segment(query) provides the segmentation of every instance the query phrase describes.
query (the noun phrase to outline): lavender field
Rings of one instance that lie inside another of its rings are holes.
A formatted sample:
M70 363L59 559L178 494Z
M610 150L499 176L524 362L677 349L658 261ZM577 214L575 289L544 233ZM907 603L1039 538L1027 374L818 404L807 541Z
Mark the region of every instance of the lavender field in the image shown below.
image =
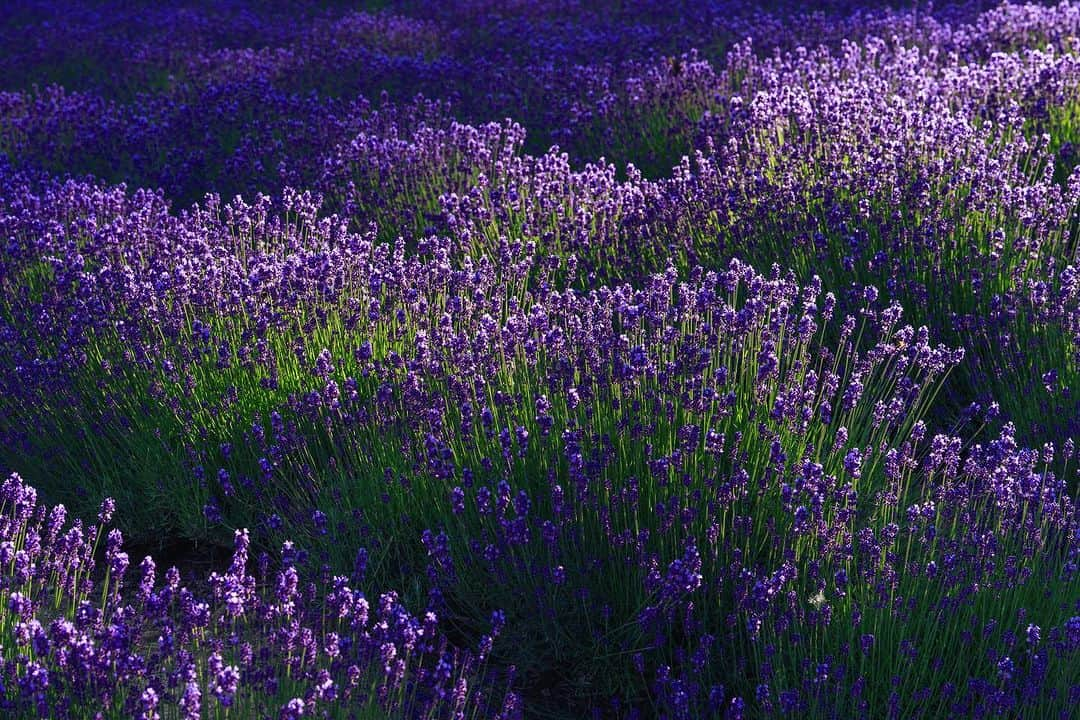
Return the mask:
M115 719L690 720L700 718L1080 718L1080 74L1080 2L743 2L732 0L187 1L181 4L24 0L0 6L0 718Z

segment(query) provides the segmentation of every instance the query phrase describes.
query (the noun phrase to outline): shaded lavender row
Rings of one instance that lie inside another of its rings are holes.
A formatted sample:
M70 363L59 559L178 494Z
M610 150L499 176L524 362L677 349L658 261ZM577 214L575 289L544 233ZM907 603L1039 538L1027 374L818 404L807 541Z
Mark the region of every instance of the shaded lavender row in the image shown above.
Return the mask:
M528 127L533 152L556 142L582 161L604 155L619 162L634 161L651 175L665 174L691 146L694 125L703 111L723 106L732 84L740 84L744 67L721 73L678 55L694 46L704 49L702 60L719 62L718 37L723 48L752 37L760 51L820 43L834 47L867 37L897 38L899 44L927 48L962 65L985 62L997 52L1044 44L1046 50L1066 51L1077 30L1076 9L1067 2L1053 8L1009 5L978 15L970 8L938 15L909 10L836 11L806 15L754 13L739 4L680 8L689 18L664 13L644 36L658 38L620 61L614 48L626 45L635 21L657 14L631 4L605 29L602 14L581 7L575 14L532 3L478 22L475 10L461 4L441 22L386 14L332 14L290 24L270 12L262 32L246 33L259 16L238 7L237 38L216 38L209 17L197 10L144 15L153 28L179 25L177 49L144 40L146 53L162 53L171 60L119 63L106 60L122 53L144 14L123 13L132 29L118 34L102 62L112 67L160 66L161 85L122 100L65 82L65 88L21 89L5 98L3 150L15 157L56 170L92 171L107 179L167 189L172 196L191 202L212 188L225 195L272 191L298 180L278 173L283 160L302 170L305 156L327 154L342 138L331 131L312 146L313 130L341 117L361 95L373 100L388 90L399 105L420 93L450 102L459 118L480 122L512 117ZM50 31L63 33L67 22L20 32L46 34L19 63L51 65L61 61L36 57L68 42L47 42ZM592 59L578 58L564 39L569 24ZM228 43L264 38L266 46L232 48ZM601 24L595 34L580 33L582 21ZM616 58L595 54L606 46ZM499 50L503 39L515 52Z

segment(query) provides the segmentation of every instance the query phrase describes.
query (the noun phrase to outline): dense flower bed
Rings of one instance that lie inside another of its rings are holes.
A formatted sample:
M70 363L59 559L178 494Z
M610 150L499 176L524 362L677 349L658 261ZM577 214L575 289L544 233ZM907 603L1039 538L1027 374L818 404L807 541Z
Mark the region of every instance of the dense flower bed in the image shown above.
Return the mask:
M1070 717L1080 700L1080 529L1075 441L1080 432L1080 7L1074 3L888 7L833 1L810 13L793 4L620 2L398 3L377 11L278 3L150 9L117 2L71 9L31 2L0 28L0 240L0 664L0 711L19 717L517 718L522 717Z

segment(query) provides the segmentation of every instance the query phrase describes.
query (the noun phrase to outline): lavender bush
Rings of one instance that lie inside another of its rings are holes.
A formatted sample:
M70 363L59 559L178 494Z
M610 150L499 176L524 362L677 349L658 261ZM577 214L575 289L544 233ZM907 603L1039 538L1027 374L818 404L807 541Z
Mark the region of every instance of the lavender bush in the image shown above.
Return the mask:
M0 550L0 709L12 717L478 718L1071 717L1080 701L1080 523L1075 443L1080 430L1080 6L1072 2L980 4L760 3L394 2L366 8L281 2L157 8L110 2L74 9L38 1L2 17L0 70Z

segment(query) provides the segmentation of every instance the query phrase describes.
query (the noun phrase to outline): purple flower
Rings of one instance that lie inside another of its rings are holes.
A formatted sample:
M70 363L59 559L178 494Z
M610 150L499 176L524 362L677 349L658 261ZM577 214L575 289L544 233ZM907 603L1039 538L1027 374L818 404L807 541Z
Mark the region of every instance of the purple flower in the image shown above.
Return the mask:
M160 716L157 710L159 702L159 698L155 690L151 687L147 687L140 696L139 701L139 707L140 711L138 716L139 720L160 720Z
M198 720L202 717L201 712L201 693L198 683L190 679L184 686L183 693L179 701L179 706L184 720Z
M116 506L115 501L111 498L106 498L102 501L98 515L98 520L101 525L106 525L110 523L115 512Z
M456 515L460 515L464 512L465 506L464 508L465 495L463 490L460 486L452 488L451 493L451 511Z
M215 653L211 658L209 665L213 674L210 683L210 692L216 697L223 707L227 708L231 706L238 688L240 680L239 670L233 665L223 666L220 656Z
M844 468L851 477L858 479L861 477L862 455L858 448L854 448L846 454L844 461Z
M296 720L305 714L305 704L303 700L299 698L293 698L282 706L278 716L280 720Z
M16 591L10 594L7 605L9 610L17 617L25 619L29 619L32 612L32 602L23 593Z
M1001 659L997 664L998 677L1004 682L1008 683L1013 677L1015 670L1015 663L1007 656Z

